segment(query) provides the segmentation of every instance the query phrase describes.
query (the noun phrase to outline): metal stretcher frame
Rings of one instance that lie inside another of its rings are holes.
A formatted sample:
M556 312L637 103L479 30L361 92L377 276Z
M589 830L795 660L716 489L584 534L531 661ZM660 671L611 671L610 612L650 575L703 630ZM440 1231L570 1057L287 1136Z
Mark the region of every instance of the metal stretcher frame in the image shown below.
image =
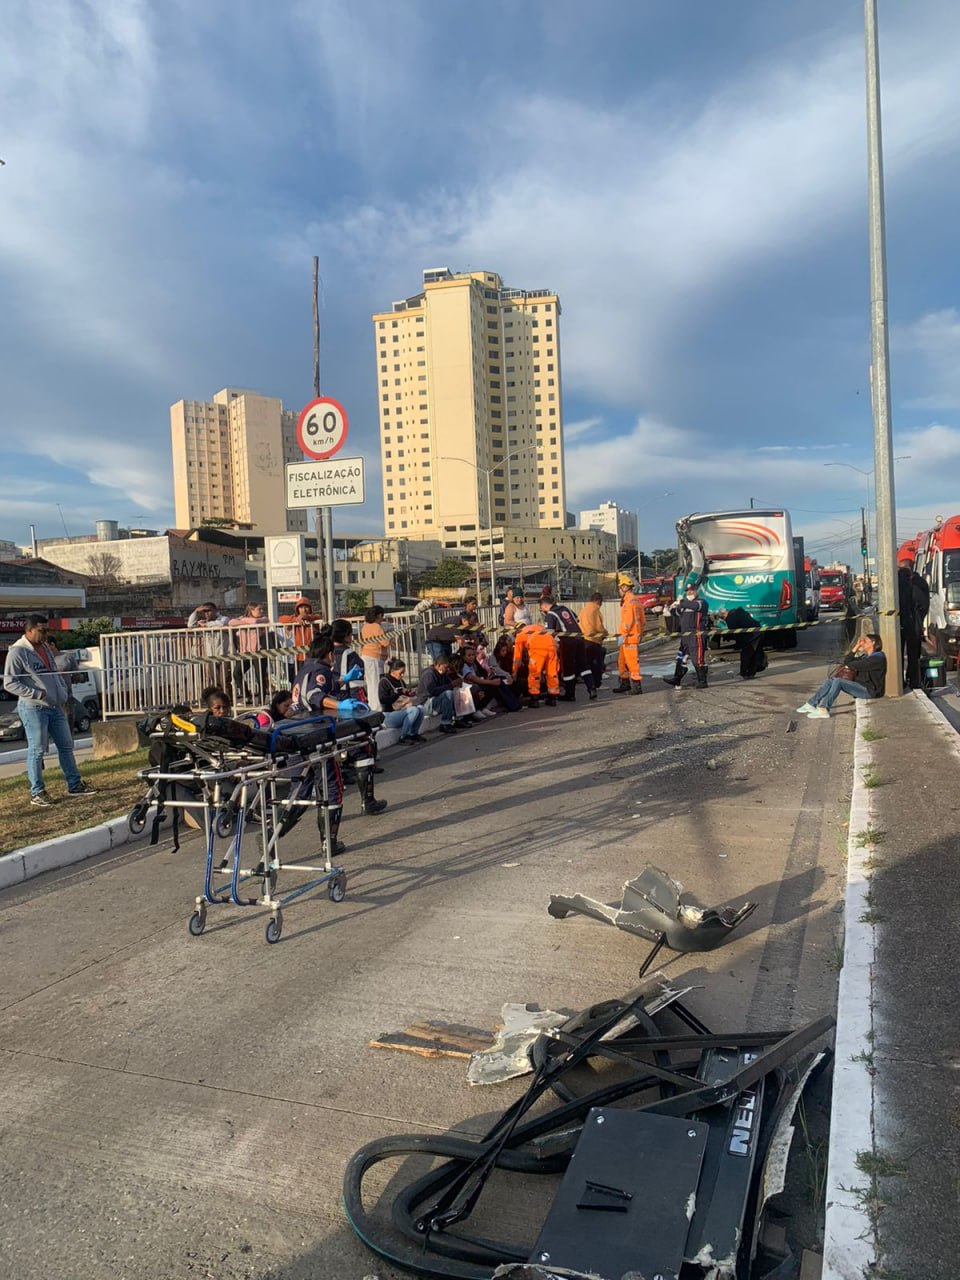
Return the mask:
M289 749L277 755L221 751L207 741L177 736L176 743L189 757L166 768L152 767L138 773L151 786L146 799L134 810L140 831L147 821L144 806L153 803L172 810L189 809L202 811L205 848L204 884L188 924L190 935L200 937L206 926L208 906L266 907L271 914L264 933L269 944L279 942L283 924L282 907L326 884L331 901L342 902L346 893L346 871L330 861L333 847L328 764L337 767L340 755L370 737L365 731L345 737L334 738L291 762ZM283 863L278 851L283 815L300 808L316 809L323 847L313 859L296 863ZM243 867L244 834L252 816L257 815L262 849L254 866ZM219 824L224 813L231 813L232 838L230 852L218 862L216 856L216 836L227 834ZM280 871L304 872L313 878L284 894L276 895ZM200 793L183 799L158 795L162 783L191 787ZM258 897L241 897L240 886L255 878L261 880L261 891ZM219 875L229 875L228 883L216 883ZM212 763L219 753L222 762ZM297 785L309 781L308 789Z

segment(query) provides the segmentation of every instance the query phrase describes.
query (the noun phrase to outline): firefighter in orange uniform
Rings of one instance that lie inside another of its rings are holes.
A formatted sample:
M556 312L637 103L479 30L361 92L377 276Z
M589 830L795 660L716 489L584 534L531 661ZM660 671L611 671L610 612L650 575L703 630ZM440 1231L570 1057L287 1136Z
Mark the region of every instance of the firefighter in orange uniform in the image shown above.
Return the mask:
M619 685L614 687L613 693L642 694L642 680L639 662L639 645L645 631L645 613L640 599L634 592L633 582L629 576L622 574L618 576L618 588L621 598L618 659Z
M539 706L542 675L546 676L547 695L545 700L547 706L555 706L560 692L559 665L556 639L545 626L535 623L522 626L516 634L514 642L513 673L515 681L525 660L527 662L528 706Z

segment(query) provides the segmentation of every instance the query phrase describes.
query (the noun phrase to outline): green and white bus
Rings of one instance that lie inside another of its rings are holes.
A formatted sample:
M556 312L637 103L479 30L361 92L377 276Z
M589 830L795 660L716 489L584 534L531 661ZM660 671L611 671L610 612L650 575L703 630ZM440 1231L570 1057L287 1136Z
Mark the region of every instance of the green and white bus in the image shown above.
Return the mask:
M688 582L695 582L713 614L721 608L743 607L765 627L782 627L767 638L772 647L793 648L796 644L796 623L804 621L803 564L801 549L799 568L789 513L785 510L752 510L689 514L677 523L680 570L678 577L678 597Z

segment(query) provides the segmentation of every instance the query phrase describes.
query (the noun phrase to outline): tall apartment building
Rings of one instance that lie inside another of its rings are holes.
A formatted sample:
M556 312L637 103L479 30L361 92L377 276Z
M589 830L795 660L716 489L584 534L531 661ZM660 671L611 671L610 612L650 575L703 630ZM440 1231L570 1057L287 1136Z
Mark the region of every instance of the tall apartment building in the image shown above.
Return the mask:
M553 291L505 288L499 274L483 271L457 273L443 267L423 272L423 291L373 316L377 350L385 536L439 539L446 547L475 545L480 534L498 526L563 529L565 509L560 350L560 302Z
M636 513L619 508L615 502L609 501L602 504L595 510L580 512L579 523L580 528L601 530L616 535L618 551L628 548L636 550L638 546L638 517Z
M178 528L195 528L206 518L222 518L252 525L257 532L268 533L307 530L307 512L286 510L285 464L303 459L296 440L297 413L285 410L281 401L252 391L226 388L215 394L211 402L181 401L170 407L176 520Z

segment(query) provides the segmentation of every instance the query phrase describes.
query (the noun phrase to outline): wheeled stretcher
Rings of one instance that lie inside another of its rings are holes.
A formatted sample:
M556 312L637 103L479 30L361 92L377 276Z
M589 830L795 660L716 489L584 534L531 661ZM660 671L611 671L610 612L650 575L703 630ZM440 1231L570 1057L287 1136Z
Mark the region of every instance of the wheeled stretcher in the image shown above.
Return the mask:
M204 883L189 921L189 933L198 937L206 927L208 908L215 905L267 908L271 914L264 933L269 944L279 941L283 925L283 906L325 885L332 902L342 902L346 892L346 871L333 861L343 793L341 766L350 757L359 772L374 767L373 734L384 718L378 714L337 722L326 716L286 722L271 730L257 730L243 722L204 714L196 716L168 712L141 726L158 762L138 775L150 785L147 794L127 819L133 831L144 829L151 806L155 812L154 831L169 809L176 829L178 812L188 808L202 820L205 848ZM308 808L316 813L320 848L300 862L283 862L279 844ZM308 876L306 881L282 893L279 881L283 872ZM218 858L216 837L232 838L226 855ZM256 857L249 857L247 832L258 832ZM243 887L259 881L259 891L252 897Z

